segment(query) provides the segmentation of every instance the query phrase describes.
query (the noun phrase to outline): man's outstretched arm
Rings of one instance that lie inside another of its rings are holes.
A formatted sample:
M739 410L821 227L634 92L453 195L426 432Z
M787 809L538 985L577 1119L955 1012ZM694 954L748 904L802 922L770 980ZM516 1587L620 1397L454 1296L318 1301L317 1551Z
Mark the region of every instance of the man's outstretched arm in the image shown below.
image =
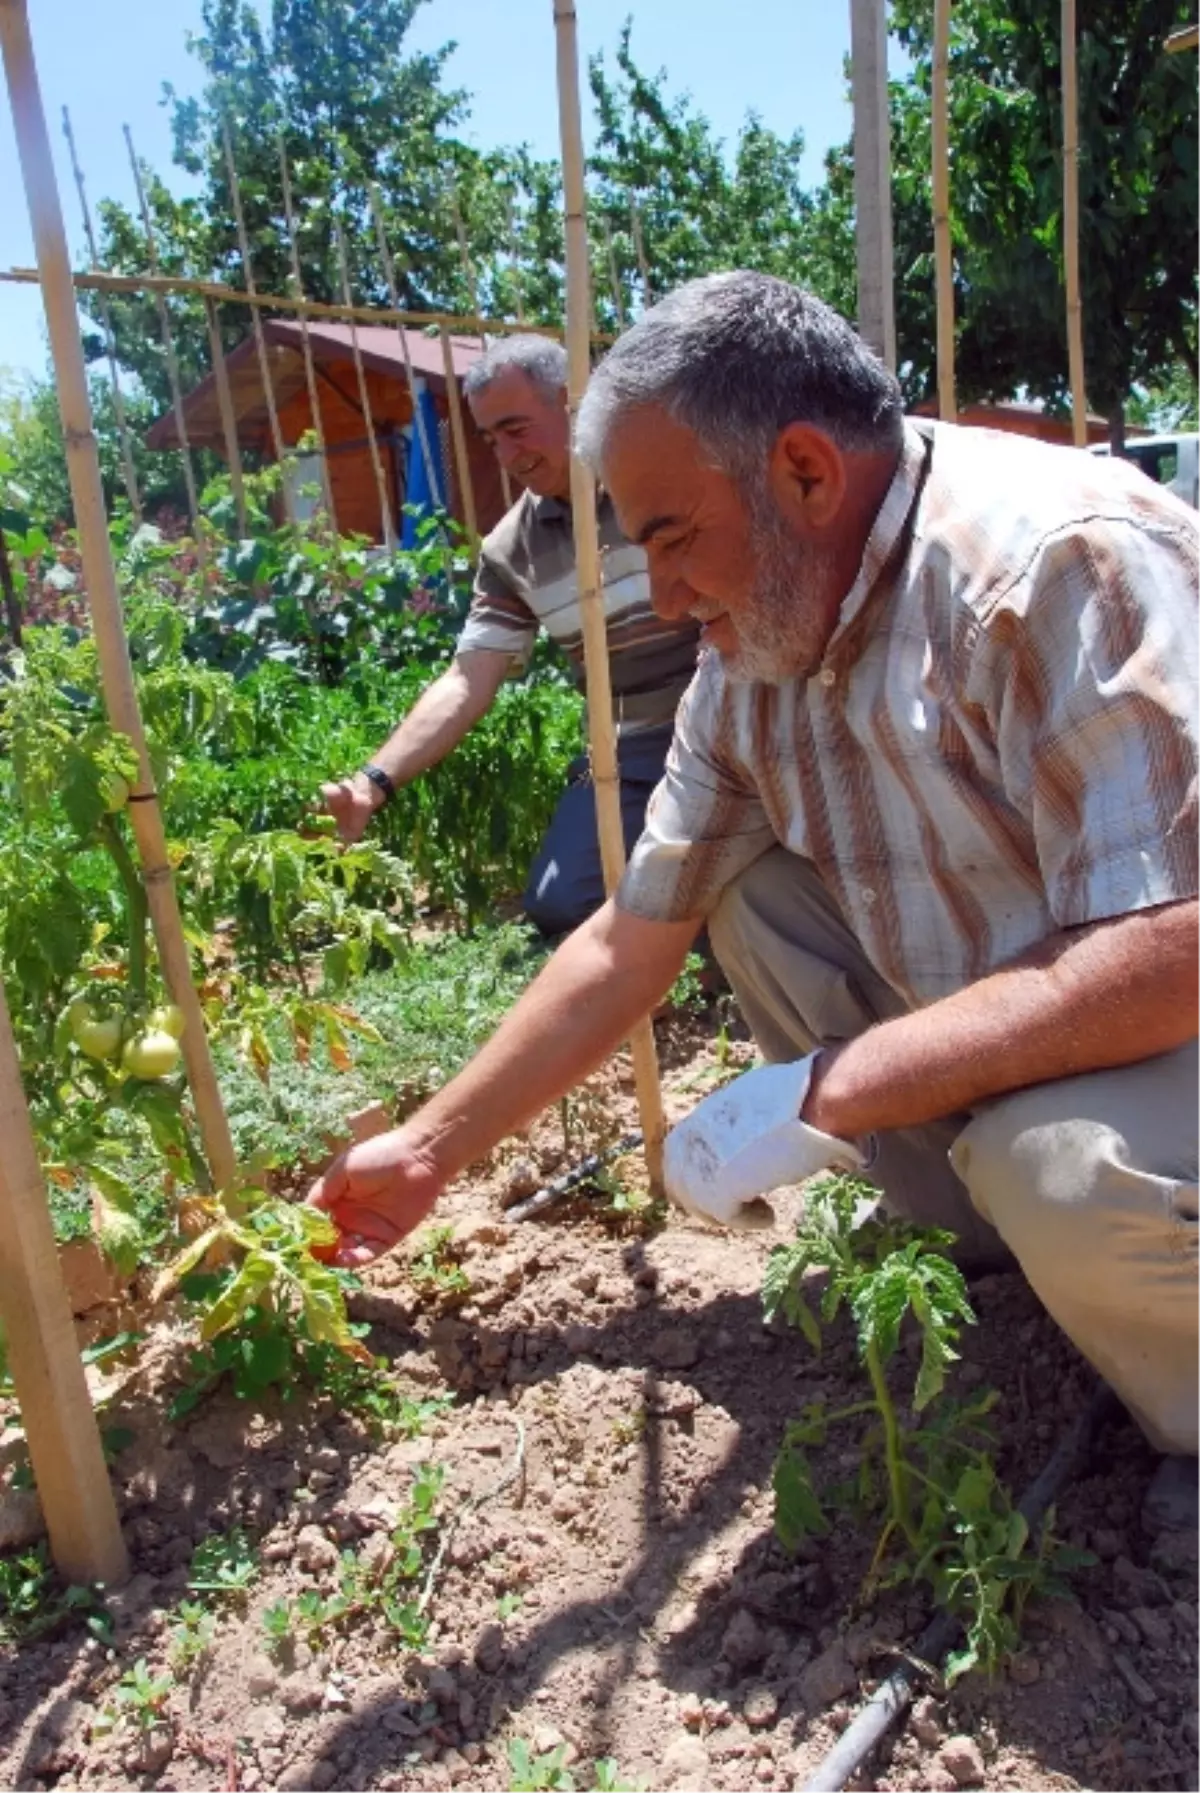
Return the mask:
M489 1041L461 1073L401 1127L348 1150L317 1180L307 1199L330 1212L344 1235L338 1261L359 1265L389 1249L423 1220L445 1184L586 1076L612 1051L670 987L701 924L699 920L655 923L627 913L609 902L564 942Z

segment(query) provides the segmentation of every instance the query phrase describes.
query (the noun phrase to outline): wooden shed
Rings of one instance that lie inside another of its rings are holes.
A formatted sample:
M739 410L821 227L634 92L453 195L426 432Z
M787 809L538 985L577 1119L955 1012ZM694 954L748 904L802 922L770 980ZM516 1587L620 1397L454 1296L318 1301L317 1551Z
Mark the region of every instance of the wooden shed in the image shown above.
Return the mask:
M308 328L338 527L382 542L384 530L347 324L314 320ZM374 429L397 525L405 499L413 432L412 402L399 330L392 325L359 325L357 333ZM296 320L266 319L263 328L281 435L287 447L294 447L313 425L304 367L301 326ZM448 483L448 509L462 523L466 519L449 432L447 392L441 345L437 335L410 328L403 331L419 392L426 392L437 415L441 465ZM250 336L224 357L240 446L269 460L273 457L268 411L254 340ZM473 424L467 404L462 406L478 525L484 533L501 517L504 507L497 462ZM183 397L185 423L190 443L225 454L216 379L212 372ZM459 381L482 350L478 338L450 338L455 377ZM147 446L159 450L179 447L174 413L158 417L147 436ZM302 462L298 484L315 483L320 469Z

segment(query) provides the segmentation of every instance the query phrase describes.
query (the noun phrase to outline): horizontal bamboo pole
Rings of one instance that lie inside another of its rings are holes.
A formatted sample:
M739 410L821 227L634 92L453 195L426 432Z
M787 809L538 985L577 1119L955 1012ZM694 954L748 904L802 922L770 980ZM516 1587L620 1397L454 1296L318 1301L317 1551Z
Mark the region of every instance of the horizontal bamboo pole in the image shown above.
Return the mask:
M517 322L436 312L403 311L390 307L370 307L321 302L293 296L248 292L222 283L172 276L123 276L100 272L79 272L72 275L76 289L132 293L183 293L212 298L223 303L238 303L333 320L351 320L368 324L399 323L421 328L443 326L455 335L522 333L542 334L559 341L565 340L564 328L530 321ZM0 271L0 281L35 285L40 282L36 269L12 268ZM609 344L617 339L613 333L594 333L593 341Z
M134 681L111 546L64 225L23 0L0 0L0 22L21 168L37 254L85 584L97 650L106 709L112 727L129 738L137 758L137 771L128 813L137 848L162 973L170 996L185 1015L182 1048L198 1121L213 1180L221 1188L234 1182L236 1159L212 1059L177 902L163 824Z

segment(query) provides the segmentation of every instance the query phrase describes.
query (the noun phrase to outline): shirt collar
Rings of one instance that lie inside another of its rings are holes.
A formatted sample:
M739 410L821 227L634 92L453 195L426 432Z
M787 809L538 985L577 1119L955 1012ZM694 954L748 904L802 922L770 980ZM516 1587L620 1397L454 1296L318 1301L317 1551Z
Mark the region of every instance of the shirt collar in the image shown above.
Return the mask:
M833 657L877 588L883 573L891 560L915 505L925 476L931 445L930 438L905 419L899 462L869 534L857 576L841 607L837 625L827 645L825 659Z
M571 521L572 511L569 501L553 496L535 497L533 499L534 510L541 521L562 520ZM596 506L598 518L602 518L611 505L611 499L604 487L597 484L596 493Z

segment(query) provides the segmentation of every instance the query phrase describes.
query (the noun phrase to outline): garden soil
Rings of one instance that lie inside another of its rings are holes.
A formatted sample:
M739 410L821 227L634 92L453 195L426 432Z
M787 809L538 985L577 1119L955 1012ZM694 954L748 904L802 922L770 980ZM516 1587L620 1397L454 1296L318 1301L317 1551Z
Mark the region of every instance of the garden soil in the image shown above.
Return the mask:
M514 1784L507 1748L514 1738L558 1758L578 1788L592 1787L595 1760L615 1758L620 1786L745 1790L801 1787L865 1696L920 1634L929 1611L910 1586L858 1605L875 1537L849 1520L793 1558L773 1540L771 1469L784 1425L807 1401L852 1402L862 1389L849 1328L835 1325L818 1359L798 1333L763 1325L758 1292L764 1263L800 1197L780 1198L778 1231L727 1235L614 1209L610 1195L576 1196L529 1224L508 1222L500 1202L563 1170L603 1126L618 1133L633 1115L627 1073L618 1060L571 1110L577 1141L568 1152L553 1116L452 1189L444 1208L470 1288L450 1297L416 1286L401 1253L373 1268L353 1304L407 1392L455 1398L419 1439L376 1436L364 1422L304 1395L256 1411L220 1393L176 1426L162 1415L187 1353L183 1322L163 1317L136 1374L114 1394L107 1418L135 1434L114 1468L135 1574L110 1600L117 1631L111 1648L78 1626L0 1656L0 1783L11 1788L306 1789L505 1789ZM854 1785L862 1788L1196 1788L1196 1611L1195 1560L1142 1530L1139 1508L1155 1459L1122 1415L1102 1429L1091 1459L1059 1501L1056 1533L1099 1559L1073 1577L1074 1596L1039 1601L1028 1612L1022 1650L993 1682L972 1673L948 1691L935 1680ZM979 1325L966 1331L952 1389L998 1388L998 1468L1016 1491L1030 1481L1094 1387L1090 1374L1015 1272L972 1284ZM332 1591L340 1550L386 1553L388 1530L422 1460L444 1465L444 1554L432 1587L429 1648L416 1657L372 1621L322 1646L265 1653L262 1609L311 1589ZM243 1601L223 1600L212 1649L173 1689L166 1724L143 1739L101 1720L121 1674L140 1657L162 1674L195 1543L238 1523L256 1539L260 1572ZM716 1072L713 1043L692 1038L667 1051L670 1112L682 1114ZM853 1435L833 1437L819 1466L836 1479L857 1471ZM901 1351L897 1390L917 1364Z

